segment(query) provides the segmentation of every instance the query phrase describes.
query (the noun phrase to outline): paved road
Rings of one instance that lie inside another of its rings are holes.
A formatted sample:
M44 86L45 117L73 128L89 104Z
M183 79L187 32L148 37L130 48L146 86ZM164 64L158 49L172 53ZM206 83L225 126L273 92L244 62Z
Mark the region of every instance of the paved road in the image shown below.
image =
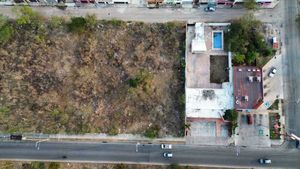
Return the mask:
M286 60L286 64L284 67L286 70L286 79L284 79L285 83L285 91L284 91L286 95L285 100L285 106L286 112L288 116L287 123L289 128L289 132L296 133L299 137L300 133L300 76L300 71L299 67L300 55L299 49L300 45L300 35L299 33L300 29L298 29L295 20L298 10L297 0L288 0L285 4L285 27L284 25L285 33L286 54L285 58Z
M62 16L66 17L75 16L84 16L88 14L94 14L100 19L111 19L115 18L127 21L133 21L154 22L179 21L187 21L218 22L226 22L232 19L237 18L241 16L247 12L243 9L233 9L229 8L217 9L216 12L204 12L203 8L195 9L182 9L184 8L176 9L169 8L159 9L136 8L120 7L94 8L88 8L90 9L82 8L68 8L65 10L61 10L54 7L37 7L32 8L45 16ZM278 16L282 15L281 11L272 10L274 11L266 10L262 10L257 12L256 16L263 21L268 22L275 22L278 20ZM6 6L0 6L0 13L11 17L15 17L15 14L11 11L12 7Z
M273 163L269 165L265 167L291 168L298 168L300 165L299 155L300 157L300 151L295 149L284 150L274 149L250 149L241 148L240 151L239 156L236 156L236 150L232 147L206 147L182 145L174 145L172 152L173 152L174 157L170 159L167 159L162 156L163 151L161 150L159 145L151 145L147 144L138 146L138 152L136 152L136 144L112 143L83 143L61 142L42 142L39 146L39 150L35 147L35 142L0 142L0 159L25 160L56 161L68 161L101 163L106 162L141 163L150 164L148 163L166 164L177 163L195 165L211 165L220 166L251 167L260 166L257 162L257 158L266 157L272 159ZM63 156L67 156L67 158L63 160Z

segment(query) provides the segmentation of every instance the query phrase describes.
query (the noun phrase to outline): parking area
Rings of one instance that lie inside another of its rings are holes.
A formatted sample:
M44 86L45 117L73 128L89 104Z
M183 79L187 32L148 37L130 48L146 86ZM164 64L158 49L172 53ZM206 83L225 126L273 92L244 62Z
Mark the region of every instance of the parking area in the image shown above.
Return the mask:
M255 112L247 113L240 113L239 118L239 126L236 135L236 145L241 146L265 147L270 147L271 145L271 141L269 137L269 117L267 112L261 112L253 111Z
M225 124L221 119L198 118L194 118L190 119L187 119L189 124L190 124L190 128L187 132L186 139L186 143L188 144L192 144L213 145L227 145L232 141L229 135L229 126L226 122Z
M238 110L249 109L255 109L262 104L263 96L262 74L262 73L260 68L248 66L237 66L235 67L234 68L234 93L235 103L234 107Z
M263 81L264 99L264 103L263 105L258 108L264 110L265 110L271 106L277 98L282 99L283 99L283 82L282 63L282 55L276 55L278 56L274 56L263 68ZM276 72L273 77L270 77L269 74L274 67L276 70Z

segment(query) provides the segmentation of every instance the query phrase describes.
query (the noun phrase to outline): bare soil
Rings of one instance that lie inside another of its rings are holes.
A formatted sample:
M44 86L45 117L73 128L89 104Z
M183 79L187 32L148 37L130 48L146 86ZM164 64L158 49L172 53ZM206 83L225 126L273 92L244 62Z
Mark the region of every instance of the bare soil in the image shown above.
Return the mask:
M221 169L221 168L201 167L184 166L172 165L167 166L157 165L144 165L124 164L95 164L75 163L56 163L53 166L53 162L51 167L51 163L35 162L13 162L4 161L0 162L0 169Z
M210 82L213 83L219 83L228 82L229 80L229 73L227 69L228 67L228 58L227 56L211 55L210 58Z
M179 100L184 90L184 79L181 66L182 51L180 47L184 41L185 35L184 23L177 23L171 27L164 24L125 23L117 25L104 21L100 21L95 29L81 33L69 33L65 26L53 29L48 28L45 23L45 33L37 36L30 30L17 28L13 40L0 48L0 131L13 132L60 133L106 133L110 134L127 133L142 133L150 126L159 126L159 136L172 135L177 136L182 134L183 119ZM132 81L139 82L131 85Z

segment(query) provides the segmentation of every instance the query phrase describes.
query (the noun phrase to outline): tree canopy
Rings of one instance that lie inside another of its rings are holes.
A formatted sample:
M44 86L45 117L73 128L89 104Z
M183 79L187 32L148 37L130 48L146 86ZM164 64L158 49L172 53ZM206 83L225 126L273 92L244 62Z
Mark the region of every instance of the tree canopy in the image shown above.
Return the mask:
M225 35L225 48L233 53L233 60L235 64L241 64L245 63L251 65L255 63L255 59L258 57L270 56L273 53L271 48L267 44L262 33L262 23L254 18L253 14L247 14L240 18L232 21L231 25L229 27L229 31Z

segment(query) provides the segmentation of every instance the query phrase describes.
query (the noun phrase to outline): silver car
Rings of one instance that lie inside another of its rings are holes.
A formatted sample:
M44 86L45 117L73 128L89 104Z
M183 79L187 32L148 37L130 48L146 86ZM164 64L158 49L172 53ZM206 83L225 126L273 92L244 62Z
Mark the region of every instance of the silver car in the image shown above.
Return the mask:
M172 145L170 144L161 144L161 149L172 149Z

